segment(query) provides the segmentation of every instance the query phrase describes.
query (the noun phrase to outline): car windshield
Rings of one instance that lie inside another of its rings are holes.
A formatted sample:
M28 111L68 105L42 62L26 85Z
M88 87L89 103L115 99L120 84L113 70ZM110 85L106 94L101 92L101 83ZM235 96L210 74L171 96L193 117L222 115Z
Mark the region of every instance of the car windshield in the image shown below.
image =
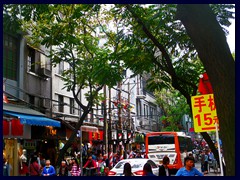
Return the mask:
M140 163L134 162L135 163L129 162L131 165L132 169L138 168L142 168L144 166ZM126 162L127 161L123 162L119 162L115 167L117 169L123 169L124 165Z

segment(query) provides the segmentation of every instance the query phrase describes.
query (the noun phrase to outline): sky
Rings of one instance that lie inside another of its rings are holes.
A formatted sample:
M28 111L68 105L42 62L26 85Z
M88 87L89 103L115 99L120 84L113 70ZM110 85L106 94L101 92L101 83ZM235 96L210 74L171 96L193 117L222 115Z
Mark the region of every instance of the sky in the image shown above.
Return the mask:
M231 26L227 29L229 30L229 35L227 37L227 41L230 48L231 52L235 52L235 19L230 21L232 22Z

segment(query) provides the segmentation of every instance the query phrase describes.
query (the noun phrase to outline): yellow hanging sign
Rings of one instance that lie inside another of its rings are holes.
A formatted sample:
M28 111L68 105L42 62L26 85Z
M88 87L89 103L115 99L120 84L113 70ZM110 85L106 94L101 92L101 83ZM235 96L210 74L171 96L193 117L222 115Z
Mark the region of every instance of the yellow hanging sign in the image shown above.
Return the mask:
M192 110L193 115L194 129L195 132L199 132L216 131L215 124L216 122L219 126L217 115L216 108L214 100L214 95L212 94L207 94L205 95L192 96L191 98Z

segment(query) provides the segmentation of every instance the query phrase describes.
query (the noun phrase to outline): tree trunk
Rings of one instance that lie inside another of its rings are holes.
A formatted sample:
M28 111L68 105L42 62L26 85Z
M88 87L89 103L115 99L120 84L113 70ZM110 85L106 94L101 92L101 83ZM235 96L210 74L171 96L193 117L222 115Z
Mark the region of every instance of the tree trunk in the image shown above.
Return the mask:
M177 6L177 18L181 20L186 29L188 34L192 40L194 45L210 79L213 89L219 122L220 128L220 136L223 143L224 157L227 166L226 171L226 175L231 176L235 176L235 105L235 63L226 40L226 37L223 31L209 5L203 4L193 4L189 5L185 4L181 4Z
M76 134L82 125L83 121L87 116L89 112L88 110L86 111L84 111L81 117L80 118L80 119L75 127L75 128L72 133L69 139L64 146L60 151L56 164L58 166L60 166L61 161L64 159L64 156L68 148L71 147L71 146L73 142L76 137Z

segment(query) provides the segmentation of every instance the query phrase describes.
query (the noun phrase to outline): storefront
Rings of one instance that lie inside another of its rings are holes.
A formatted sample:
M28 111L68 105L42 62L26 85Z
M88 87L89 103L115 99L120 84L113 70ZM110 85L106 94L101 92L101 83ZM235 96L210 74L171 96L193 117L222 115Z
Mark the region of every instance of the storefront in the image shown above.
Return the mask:
M43 114L26 106L20 105L15 104L3 103L3 156L5 156L11 167L10 176L19 176L19 157L22 153L23 149L26 148L31 151L35 151L36 143L32 138L32 126L48 126L55 127L59 128L62 124L58 121L48 118Z

